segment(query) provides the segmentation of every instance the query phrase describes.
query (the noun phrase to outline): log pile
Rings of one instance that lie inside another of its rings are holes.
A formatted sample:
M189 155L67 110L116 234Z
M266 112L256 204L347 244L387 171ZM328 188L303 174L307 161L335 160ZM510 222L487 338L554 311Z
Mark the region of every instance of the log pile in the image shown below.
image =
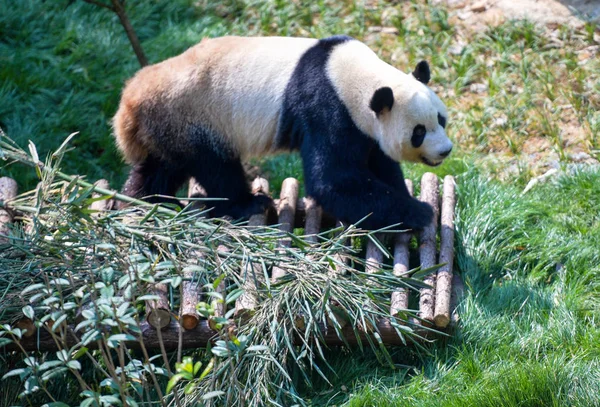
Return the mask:
M379 234L367 243L365 268L366 272L377 272L389 256L395 276L408 276L414 271L416 258L421 270L433 269L423 280L430 286L412 294L403 286L392 293L390 304L390 318L404 318L408 310L418 308L418 317L410 320L411 325L432 328L443 331L457 323L458 316L455 310L462 293L462 283L457 275L453 274L454 244L455 181L452 176L445 176L440 203L439 178L431 173L425 173L421 180L420 199L430 204L434 209L434 221L416 236L410 233ZM184 271L184 280L180 290L179 310L175 310L169 300L168 286L156 283L152 288L153 299L146 301L145 318L141 323L142 336L145 347L151 349L163 347L167 350L176 350L181 339L183 348L203 347L216 337L215 325L211 319L202 319L196 310L196 306L203 296L193 271ZM318 234L338 224L332 217L322 211L312 198L299 196L299 182L289 177L283 182L280 198L275 200L276 215L272 213L254 215L249 221L248 225L255 228L276 223L283 233L279 243L281 247L289 247L292 243L287 234L293 232L294 228L303 228L308 243L318 243ZM245 277L243 285L244 292L235 302L235 321L245 321L257 306L257 286L263 284L265 277L262 264L242 264ZM5 177L0 180L0 245L10 243L10 224L13 219L9 201L16 196L17 188L15 181ZM15 323L27 330L20 343L24 349L56 350L56 344L47 332L35 332L35 327L26 317ZM384 343L388 345L403 345L404 343L388 319L381 319L376 327ZM323 338L328 345L339 345L343 343L334 329L323 328ZM253 194L269 194L269 184L264 178L256 178L252 184ZM109 210L114 206L111 200L94 201L92 209L99 211ZM352 326L344 326L341 331L350 345L357 342ZM189 196L205 196L203 189L192 181L189 187ZM271 275L273 281L284 277L285 271L274 266ZM227 311L224 304L219 304L215 309L215 317L223 317ZM77 337L69 325L68 341L76 341ZM411 251L412 238L417 240L418 254ZM108 190L108 183L102 179L95 184ZM413 193L412 181L406 180L408 190ZM128 342L128 347L140 346L135 342ZM335 261L343 264L343 255ZM369 333L361 332L362 341ZM202 262L202 254L198 253L198 261ZM391 248L388 256L386 245ZM333 266L331 272L339 272ZM432 333L430 328L422 332ZM443 264L438 270L435 266L439 264Z

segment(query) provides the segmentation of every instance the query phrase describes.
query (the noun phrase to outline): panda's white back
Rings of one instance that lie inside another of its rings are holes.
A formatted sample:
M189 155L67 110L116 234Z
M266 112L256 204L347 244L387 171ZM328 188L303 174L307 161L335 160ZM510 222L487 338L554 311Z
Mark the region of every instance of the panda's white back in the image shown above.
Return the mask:
M200 65L207 65L198 74L205 77L199 79L199 83L206 86L199 90L200 97L194 107L200 110L219 134L227 138L242 157L257 156L272 152L276 149L274 143L280 113L287 84L302 55L318 41L313 39L277 37L256 37L252 38L236 37L224 37L204 41L197 49L196 54Z

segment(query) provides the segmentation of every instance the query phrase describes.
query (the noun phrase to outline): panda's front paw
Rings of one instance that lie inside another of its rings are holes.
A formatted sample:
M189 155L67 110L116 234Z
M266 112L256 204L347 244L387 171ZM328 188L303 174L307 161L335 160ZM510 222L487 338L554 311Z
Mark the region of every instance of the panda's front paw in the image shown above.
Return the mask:
M404 226L409 228L415 231L420 231L431 223L433 219L433 211L432 207L428 204L415 199L411 199L410 203L407 205L407 209L404 214L404 218L402 222Z

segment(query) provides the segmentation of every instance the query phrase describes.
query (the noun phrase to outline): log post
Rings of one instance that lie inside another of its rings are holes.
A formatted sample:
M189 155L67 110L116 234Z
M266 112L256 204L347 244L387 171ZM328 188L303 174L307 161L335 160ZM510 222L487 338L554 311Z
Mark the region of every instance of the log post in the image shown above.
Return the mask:
M367 244L366 257L365 269L367 273L376 273L380 269L383 262L384 253L380 249L372 240L369 240ZM375 237L381 242L383 235L378 233Z
M441 217L440 246L439 263L445 265L440 268L437 273L434 320L436 327L444 328L449 324L451 316L450 306L453 271L454 249L454 218L456 198L454 177L449 175L444 178Z
M8 202L16 197L18 190L17 182L8 177L2 177L0 180L0 200L3 206L0 209L0 244L9 243L9 235L10 229L9 224L13 223L13 214L7 207Z
M436 175L432 173L425 173L421 180L421 200L431 205L434 215L431 223L424 228L420 236L420 257L421 269L426 269L432 267L436 264L436 234L438 221L439 205L438 206L439 184L438 179ZM434 301L436 278L436 273L433 272L423 278L424 283L428 284L432 288L422 288L420 291L419 314L420 318L427 321L433 322L434 312Z
M404 232L397 235L394 246L393 274L397 277L405 277L410 269L409 262L409 244L412 234L408 232ZM392 293L391 299L390 312L392 317L396 317L403 311L408 309L409 303L409 293L407 289L403 287L401 287ZM413 185L412 181L407 179L405 182L410 195L413 196Z
M201 288L198 284L199 279L195 277L194 271L190 270L184 270L184 281L182 285L180 312L180 325L186 330L192 330L199 324L199 317L196 307L200 298ZM207 195L203 187L192 177L189 181L188 188L188 197L206 197ZM196 264L204 262L204 254L194 250L191 255L196 258L191 261Z
M149 324L156 329L163 329L170 324L171 316L168 300L167 298L168 288L166 284L155 284L153 288L150 290L150 294L156 295L159 299L146 301L146 319Z
M297 180L293 178L287 178L283 181L278 208L278 217L279 229L283 232L292 234L295 221L295 214L297 205L299 189L299 184ZM272 278L274 282L286 274L284 270L274 265L272 273ZM282 237L279 242L280 247L291 247L292 242L290 238L286 237Z
M314 199L309 197L306 197L301 200L303 201L306 215L305 225L305 229L304 233L306 239L309 243L314 244L318 243L318 238L317 236L320 230L321 225L322 213L322 208L318 205Z
M261 265L257 264L251 264L246 262L243 266L245 278L243 284L244 293L236 300L235 310L235 316L243 319L249 317L254 311L257 305L256 290L256 286L255 281L260 279L262 275ZM269 195L269 185L267 179L256 177L252 184L252 194L258 194L260 193ZM259 228L266 225L267 217L267 213L252 215L247 225L252 228Z
M217 287L215 291L223 296L223 302L217 302L214 306L214 317L209 318L209 325L212 329L217 330L217 324L214 319L215 318L220 318L224 317L227 311L225 301L224 303L226 289L225 282L221 281ZM229 252L229 249L225 246L219 244L217 250L221 252ZM221 262L221 259L217 257L217 261ZM217 299L213 299L213 304L215 300Z
M19 328L24 331L23 336L24 337L28 338L34 335L37 329L33 321L26 317L19 319L15 324L16 327Z
M198 285L198 280L195 276L194 272L190 270L186 270L184 273L184 280L182 288L181 313L180 322L182 327L187 330L195 329L199 322L199 317L196 308L199 301L200 292L200 288Z

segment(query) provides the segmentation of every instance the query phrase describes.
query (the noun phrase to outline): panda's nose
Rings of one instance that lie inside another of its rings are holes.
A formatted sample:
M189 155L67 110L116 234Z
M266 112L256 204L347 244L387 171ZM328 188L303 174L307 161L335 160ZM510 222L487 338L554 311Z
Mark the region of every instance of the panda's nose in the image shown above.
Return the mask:
M442 157L446 157L451 153L452 149L452 146L451 148L444 152L440 153L441 158Z

